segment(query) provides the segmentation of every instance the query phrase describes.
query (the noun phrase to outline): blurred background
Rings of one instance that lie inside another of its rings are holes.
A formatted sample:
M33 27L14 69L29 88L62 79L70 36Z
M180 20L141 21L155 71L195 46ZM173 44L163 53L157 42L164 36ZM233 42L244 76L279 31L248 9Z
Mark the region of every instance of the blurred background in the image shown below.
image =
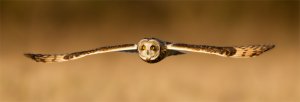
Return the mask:
M131 1L74 1L5 1L1 0L0 5L1 28L0 39L0 102L7 102L300 102L300 94L299 15L299 1L223 1L176 1L172 2L160 1L147 1L143 2ZM195 44L226 46L257 44L276 44L276 48L256 58L242 59L235 59L196 53L191 53L174 57L170 57L156 64L149 64L142 61L137 54L112 53L90 56L77 60L67 62L47 64L35 62L23 56L25 52L40 53L65 53L86 50L109 45L116 45L126 43L136 43L144 37L155 37L172 42L181 42Z

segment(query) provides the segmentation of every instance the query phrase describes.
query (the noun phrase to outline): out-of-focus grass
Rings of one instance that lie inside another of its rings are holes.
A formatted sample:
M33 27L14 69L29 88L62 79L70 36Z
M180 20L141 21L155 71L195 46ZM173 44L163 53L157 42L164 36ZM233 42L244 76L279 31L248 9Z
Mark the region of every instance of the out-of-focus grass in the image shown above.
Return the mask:
M299 1L286 1L269 2L265 1L241 2L236 1L228 2L211 2L207 1L195 2L106 2L87 2L79 1L75 2L61 1L28 2L22 1L1 1L0 65L0 102L63 102L67 101L78 102L86 101L91 102L197 102L201 101L210 102L295 102L300 101L299 38ZM249 59L233 59L201 54L191 53L174 57L170 57L157 64L148 64L142 61L136 54L110 53L92 56L81 59L63 63L56 63L50 64L36 63L26 58L22 54L26 52L47 53L62 53L89 49L102 46L126 43L135 43L140 39L146 37L154 37L173 42L183 42L197 44L224 45L276 44L276 48L258 57Z

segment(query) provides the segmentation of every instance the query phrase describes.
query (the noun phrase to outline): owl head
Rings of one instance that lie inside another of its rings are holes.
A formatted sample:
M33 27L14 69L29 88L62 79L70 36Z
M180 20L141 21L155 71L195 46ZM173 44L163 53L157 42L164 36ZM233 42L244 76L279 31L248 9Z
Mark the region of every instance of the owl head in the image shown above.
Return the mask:
M141 40L138 43L138 50L140 58L147 62L151 62L155 60L160 56L162 47L163 45L162 41L158 40L160 39L152 38L145 38Z

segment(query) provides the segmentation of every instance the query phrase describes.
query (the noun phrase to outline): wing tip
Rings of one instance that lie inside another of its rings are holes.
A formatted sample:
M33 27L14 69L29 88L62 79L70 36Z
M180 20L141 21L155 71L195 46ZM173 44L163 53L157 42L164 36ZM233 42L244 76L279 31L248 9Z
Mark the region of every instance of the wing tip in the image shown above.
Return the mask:
M270 50L276 47L275 46L274 44L269 44L267 45L262 45L262 48L260 50L262 51L258 51L250 55L250 57L255 57L261 55L261 54Z
M25 53L24 52L24 56L31 59L35 59L35 54Z
M273 47L274 49L276 45L274 44L269 45L271 46L271 50Z
M275 48L276 45L274 44L262 44L258 45L253 45L238 47L240 48L239 53L237 53L233 56L231 57L242 58L249 58L259 56L264 53L274 48Z
M266 48L263 50L264 52L272 49L275 48L275 44L271 44L269 45L262 45Z
M41 57L43 56L41 54L37 54L25 53L24 56L33 60L37 62L45 62Z

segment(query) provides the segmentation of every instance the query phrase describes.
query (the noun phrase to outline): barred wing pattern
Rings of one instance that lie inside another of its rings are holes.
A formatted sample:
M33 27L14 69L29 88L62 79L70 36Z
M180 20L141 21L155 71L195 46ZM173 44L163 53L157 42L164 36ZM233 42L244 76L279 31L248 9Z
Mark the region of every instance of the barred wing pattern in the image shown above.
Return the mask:
M136 51L137 49L137 45L135 44L125 44L121 45L111 46L102 47L91 50L76 52L65 54L35 54L27 53L29 54L24 54L25 56L30 58L36 61L37 62L51 63L52 62L62 62L76 59L84 57L90 55L98 54L102 53L113 52L119 52Z
M216 46L200 45L195 45L179 43L172 43L174 44L169 44L167 45L167 49L172 50L184 51L195 52L205 53L209 54L213 54L225 57L242 58L247 58L257 56L275 47L275 45L251 45L247 46L231 47L220 47Z
M232 56L230 57L238 57L236 58L240 57L242 58L253 57L258 56L263 53L275 47L275 45L252 45L248 46L242 46L234 47L236 51L236 53Z

